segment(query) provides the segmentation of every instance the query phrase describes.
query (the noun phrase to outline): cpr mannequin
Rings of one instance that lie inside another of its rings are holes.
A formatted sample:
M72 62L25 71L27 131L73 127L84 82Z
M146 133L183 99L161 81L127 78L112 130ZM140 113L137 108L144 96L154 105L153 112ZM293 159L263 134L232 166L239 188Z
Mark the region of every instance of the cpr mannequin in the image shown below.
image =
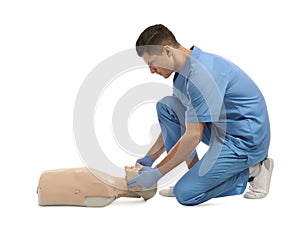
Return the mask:
M156 193L156 187L149 189L136 189L133 191L128 190L127 185L127 181L138 175L138 170L144 166L137 164L131 167L127 166L125 168L126 177L124 178L111 176L96 170L90 170L84 167L80 168L76 168L60 169L44 171L40 177L37 190L38 196L38 202L40 206L63 205L97 207L103 207L108 205L118 198L123 197L139 198L142 197L145 201L153 197ZM96 176L103 176L104 174L107 181L103 181Z

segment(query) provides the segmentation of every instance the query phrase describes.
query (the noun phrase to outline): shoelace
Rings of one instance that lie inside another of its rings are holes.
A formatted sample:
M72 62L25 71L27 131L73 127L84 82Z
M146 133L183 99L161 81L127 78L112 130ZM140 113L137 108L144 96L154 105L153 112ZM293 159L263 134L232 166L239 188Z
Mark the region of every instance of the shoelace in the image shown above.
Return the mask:
M254 180L250 182L249 183L250 187L249 185L249 190L254 191L255 191L256 186Z

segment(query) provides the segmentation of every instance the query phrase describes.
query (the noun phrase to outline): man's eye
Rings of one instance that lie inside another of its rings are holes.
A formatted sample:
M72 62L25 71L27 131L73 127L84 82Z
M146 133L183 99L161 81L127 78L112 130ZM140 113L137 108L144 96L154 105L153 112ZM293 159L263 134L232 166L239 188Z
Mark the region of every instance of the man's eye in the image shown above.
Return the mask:
M154 66L154 61L149 61L148 64L150 66Z

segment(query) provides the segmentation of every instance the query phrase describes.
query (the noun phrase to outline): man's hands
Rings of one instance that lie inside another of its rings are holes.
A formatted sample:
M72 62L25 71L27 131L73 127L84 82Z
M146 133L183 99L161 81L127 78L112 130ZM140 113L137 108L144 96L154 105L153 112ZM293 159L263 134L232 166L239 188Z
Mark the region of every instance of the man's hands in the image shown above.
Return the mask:
M147 166L151 167L154 161L154 160L150 155L146 155L146 156L137 160L136 163L138 163L144 166Z
M139 175L127 182L130 189L135 188L137 188L141 186L145 188L150 188L155 184L156 184L159 179L163 176L157 167L153 168L146 166L145 166L139 170Z

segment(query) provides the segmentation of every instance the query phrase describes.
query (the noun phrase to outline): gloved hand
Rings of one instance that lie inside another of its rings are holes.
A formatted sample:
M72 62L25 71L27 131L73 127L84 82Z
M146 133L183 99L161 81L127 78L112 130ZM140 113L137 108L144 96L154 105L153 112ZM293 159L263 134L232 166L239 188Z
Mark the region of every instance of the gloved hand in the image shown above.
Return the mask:
M154 162L154 159L149 155L148 155L144 156L144 157L137 160L136 163L138 163L144 166L148 166L151 167Z
M157 167L153 168L146 166L145 166L139 170L139 175L136 177L128 181L128 185L130 189L131 188L141 186L145 188L149 188L156 184L159 179L163 176Z

